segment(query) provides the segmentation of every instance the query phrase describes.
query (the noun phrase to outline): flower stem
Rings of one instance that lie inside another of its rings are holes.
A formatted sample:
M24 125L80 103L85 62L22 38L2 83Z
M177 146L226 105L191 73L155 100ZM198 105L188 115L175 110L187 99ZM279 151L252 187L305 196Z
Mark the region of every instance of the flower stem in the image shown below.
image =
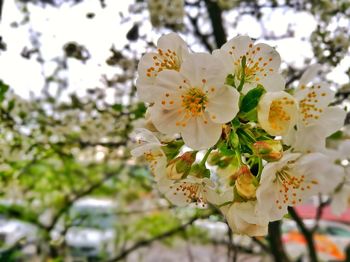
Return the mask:
M208 149L208 150L201 161L199 165L204 167L207 160L209 156L209 155L213 149L211 148Z
M257 177L258 181L260 181L261 173L262 175L263 166L262 159L260 158L258 158L258 172Z

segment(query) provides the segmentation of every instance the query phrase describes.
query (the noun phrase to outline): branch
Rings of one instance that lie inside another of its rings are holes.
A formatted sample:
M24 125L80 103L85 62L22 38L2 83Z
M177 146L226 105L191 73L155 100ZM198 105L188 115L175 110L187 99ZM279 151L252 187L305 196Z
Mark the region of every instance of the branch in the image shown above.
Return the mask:
M262 250L263 250L267 253L271 253L271 251L269 247L264 243L256 237L252 237L253 242L254 242L262 248Z
M213 33L215 40L217 48L220 48L226 41L226 34L223 25L222 16L222 12L216 1L206 0L204 0L211 22Z
M165 239L185 230L188 226L192 225L196 220L201 218L205 218L209 216L209 213L208 215L202 216L196 216L191 219L186 223L170 230L165 232L164 233L154 237L147 240L142 240L136 243L127 249L123 251L117 256L113 258L106 261L107 262L112 262L119 261L124 259L131 253L140 248L151 245L153 242Z
M317 208L316 216L315 220L315 224L313 228L311 229L311 233L314 234L318 228L319 226L319 222L323 214L324 208L330 204L330 199L324 202L322 202L321 195L319 195L320 204L319 205Z
M62 215L69 210L74 203L81 198L91 193L102 185L109 179L117 173L119 173L124 167L124 165L121 165L118 169L118 170L112 173L107 173L104 177L104 178L99 181L98 182L91 185L86 189L80 192L73 197L68 201L67 201L66 205L57 212L50 225L46 227L47 231L51 231L54 227Z
M268 226L268 237L270 244L270 250L274 258L274 262L288 262L289 260L285 252L284 247L282 242L281 231L281 221L273 221L275 222L270 222Z
M296 223L299 229L299 230L303 235L307 243L307 244L309 255L310 262L317 262L318 260L314 242L313 238L313 234L311 230L308 230L301 218L300 218L296 212L293 207L288 207L288 211L291 216Z
M191 17L189 14L188 17L194 29L194 32L196 36L198 36L202 43L205 47L207 50L207 51L211 52L214 50L208 41L208 35L204 35L199 29L198 22L198 18L196 17Z

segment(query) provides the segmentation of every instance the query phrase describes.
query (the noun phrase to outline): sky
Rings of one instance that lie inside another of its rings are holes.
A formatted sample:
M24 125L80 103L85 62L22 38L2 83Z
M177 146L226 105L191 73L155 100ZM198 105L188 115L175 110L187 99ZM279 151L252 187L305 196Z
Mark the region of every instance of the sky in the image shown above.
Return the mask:
M122 24L119 12L127 14L129 4L134 1L130 0L117 1L113 0L106 0L107 8L101 8L100 2L96 0L86 0L74 6L66 3L59 8L47 6L43 8L39 6L28 4L30 14L30 22L22 26L15 27L11 26L15 22L19 23L23 17L14 1L5 1L3 9L3 18L0 28L1 34L7 45L7 52L0 52L0 65L1 79L12 87L16 93L24 97L28 97L30 92L39 94L44 83L42 72L48 73L54 69L55 63L51 61L57 56L63 54L62 46L69 41L75 41L87 47L92 57L84 64L74 59L68 59L68 69L66 73L69 80L70 87L78 92L83 93L87 88L101 86L101 75L113 76L116 69L106 65L105 60L110 55L109 48L114 44L117 49L122 48L127 41L125 36L130 27L130 23ZM295 30L296 34L294 38L288 38L277 41L266 41L275 47L281 56L284 63L290 63L303 68L303 58L308 57L312 59L312 49L307 39L317 25L315 19L309 14L305 12L296 13L280 8L272 13L266 10L264 17L265 29L252 17L248 15L242 17L236 27L227 26L229 38L239 34L247 34L254 38L258 38L264 30L273 31L276 36L283 35L291 25ZM40 40L42 44L42 55L47 62L44 67L35 61L35 55L30 60L22 58L20 54L24 46L31 46L29 35L30 30L40 32ZM326 76L340 85L349 82L344 71L350 63L350 59L348 56L340 65ZM234 10L225 14L228 23L232 22L237 14ZM145 23L142 29L151 31L150 23ZM96 15L93 19L87 19L86 14L92 12Z

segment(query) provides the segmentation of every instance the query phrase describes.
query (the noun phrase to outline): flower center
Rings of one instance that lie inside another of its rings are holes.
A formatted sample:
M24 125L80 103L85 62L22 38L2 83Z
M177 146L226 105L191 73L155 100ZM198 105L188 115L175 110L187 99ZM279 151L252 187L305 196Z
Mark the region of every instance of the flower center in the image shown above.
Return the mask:
M291 174L289 167L285 167L276 173L276 179L275 181L279 183L280 187L279 191L281 198L275 202L279 209L282 209L282 204L295 205L302 201L302 196L303 192L311 189L313 185L319 184L317 180L306 180L304 175L298 176Z
M182 106L185 110L186 114L186 116L190 117L190 116L194 117L201 116L203 113L207 105L208 101L207 95L206 95L202 89L193 87L188 90L183 96L182 94Z
M186 203L190 203L194 202L199 206L205 207L205 205L207 202L206 198L202 194L207 192L206 191L201 184L184 182L180 184L175 188L176 192L173 194L183 194L186 198Z
M147 70L147 74L146 74L148 77L157 76L157 74L165 69L179 71L180 69L181 62L176 52L169 49L166 50L158 49L158 55L154 55L152 59L153 59L153 66L149 67Z
M310 91L308 91L306 95L305 93L305 98L299 101L299 103L300 111L303 123L306 125L310 124L311 121L319 119L320 116L323 111L323 109L317 104L323 99L327 96L327 93L319 91L321 90L321 86L319 84L318 86L314 86L310 87ZM307 87L303 86L301 88L302 90L306 88Z
M276 130L281 131L289 127L289 123L291 120L291 116L289 111L291 111L295 104L295 102L291 99L287 97L283 97L282 99L277 99L272 102L270 108L268 120L272 128Z

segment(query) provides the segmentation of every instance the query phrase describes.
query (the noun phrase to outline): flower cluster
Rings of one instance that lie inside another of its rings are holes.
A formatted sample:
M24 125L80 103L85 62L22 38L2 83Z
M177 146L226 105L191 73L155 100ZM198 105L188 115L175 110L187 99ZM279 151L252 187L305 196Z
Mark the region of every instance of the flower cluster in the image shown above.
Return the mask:
M335 189L342 179L340 167L326 152L325 139L343 126L345 113L342 109L329 105L335 95L328 84L317 80L320 65L311 66L302 76L295 90L285 90L285 79L279 72L281 60L277 51L269 45L261 43L256 44L248 36L239 36L232 39L211 54L191 52L184 41L177 34L171 33L160 38L155 52L145 54L139 62L137 88L139 98L149 105L146 116L147 128L140 128L135 131L134 137L138 145L131 153L135 156L142 156L148 162L159 189L174 205L184 206L190 204L205 208L209 203L220 209L233 231L253 236L266 235L268 222L281 219L287 212L287 207L299 204L311 196L322 192L328 193Z
M183 21L184 13L184 0L148 0L147 2L150 15L150 20L153 26L168 25L181 25Z

